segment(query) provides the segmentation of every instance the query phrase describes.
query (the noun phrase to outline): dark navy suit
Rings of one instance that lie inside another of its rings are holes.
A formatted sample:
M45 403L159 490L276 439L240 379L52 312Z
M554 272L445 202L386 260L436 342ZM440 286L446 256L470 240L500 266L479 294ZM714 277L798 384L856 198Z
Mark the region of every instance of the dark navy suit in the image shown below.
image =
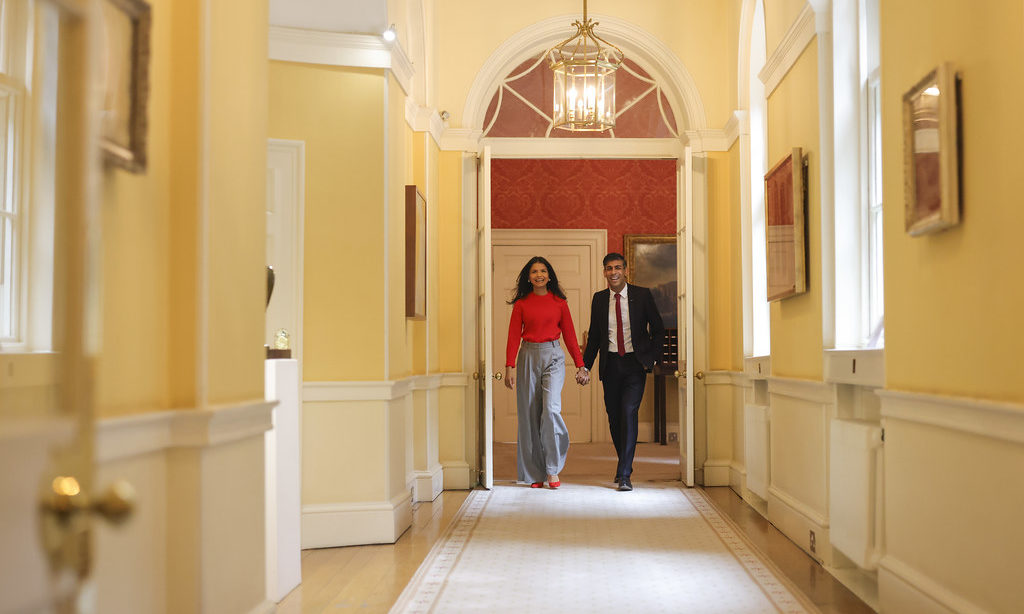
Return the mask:
M646 382L646 374L662 356L664 337L664 326L650 290L629 284L626 292L632 351L622 356L609 351L610 339L609 310L611 292L607 289L595 293L592 300L590 325L587 342L583 357L585 365L589 370L600 352L599 376L603 384L605 405L611 434L618 457L616 476L630 478L638 431L638 412Z

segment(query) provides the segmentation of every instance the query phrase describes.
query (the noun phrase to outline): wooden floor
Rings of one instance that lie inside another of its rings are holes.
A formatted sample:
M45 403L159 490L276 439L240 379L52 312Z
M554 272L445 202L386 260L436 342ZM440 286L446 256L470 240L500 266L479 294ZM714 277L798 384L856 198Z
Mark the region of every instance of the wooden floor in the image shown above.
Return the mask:
M433 502L416 504L413 509L413 525L395 544L307 550L302 553L302 583L278 605L278 612L285 614L358 611L382 613L388 611L467 497L469 491L445 491ZM872 610L727 487L704 489L719 510L733 520L750 540L825 614L869 614ZM636 488L642 488L644 482L678 478L678 453L669 446L639 443L633 477ZM585 475L611 479L615 466L615 456L610 444L574 444L561 479ZM495 444L495 479L499 482L515 480L514 445Z

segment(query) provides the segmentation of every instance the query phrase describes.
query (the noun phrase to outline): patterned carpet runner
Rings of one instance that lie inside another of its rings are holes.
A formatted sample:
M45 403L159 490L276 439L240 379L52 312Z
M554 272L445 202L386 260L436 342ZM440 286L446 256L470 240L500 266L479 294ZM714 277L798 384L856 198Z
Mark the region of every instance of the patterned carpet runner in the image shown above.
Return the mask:
M697 489L682 488L678 482L644 483L630 493L620 493L602 483L570 483L555 491L508 485L472 492L443 538L438 541L394 606L391 613L525 612L694 613L813 613L818 611Z

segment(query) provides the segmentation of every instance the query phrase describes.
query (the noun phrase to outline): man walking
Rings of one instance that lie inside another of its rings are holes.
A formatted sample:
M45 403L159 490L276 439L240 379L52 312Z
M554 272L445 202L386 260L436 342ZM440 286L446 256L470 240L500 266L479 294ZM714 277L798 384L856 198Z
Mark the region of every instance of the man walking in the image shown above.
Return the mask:
M632 491L631 475L638 430L638 413L646 382L646 374L662 356L664 337L664 326L651 292L647 288L627 284L627 266L623 255L612 252L603 258L603 267L608 289L595 293L592 300L590 325L584 356L584 371L576 376L581 385L589 382L589 372L600 350L599 376L604 385L604 397L611 435L619 458L615 478L619 491Z

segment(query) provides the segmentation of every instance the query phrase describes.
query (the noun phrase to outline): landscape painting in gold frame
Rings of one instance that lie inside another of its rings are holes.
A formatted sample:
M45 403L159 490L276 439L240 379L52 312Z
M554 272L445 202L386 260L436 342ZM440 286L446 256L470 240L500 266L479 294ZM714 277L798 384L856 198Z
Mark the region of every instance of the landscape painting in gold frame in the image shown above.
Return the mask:
M765 207L767 298L769 302L784 299L807 291L806 242L805 210L806 206L806 167L801 148L792 148L791 154L780 161L765 175Z
M961 202L959 168L959 80L951 64L944 63L933 70L903 96L905 223L905 231L914 237L948 228L959 223Z

